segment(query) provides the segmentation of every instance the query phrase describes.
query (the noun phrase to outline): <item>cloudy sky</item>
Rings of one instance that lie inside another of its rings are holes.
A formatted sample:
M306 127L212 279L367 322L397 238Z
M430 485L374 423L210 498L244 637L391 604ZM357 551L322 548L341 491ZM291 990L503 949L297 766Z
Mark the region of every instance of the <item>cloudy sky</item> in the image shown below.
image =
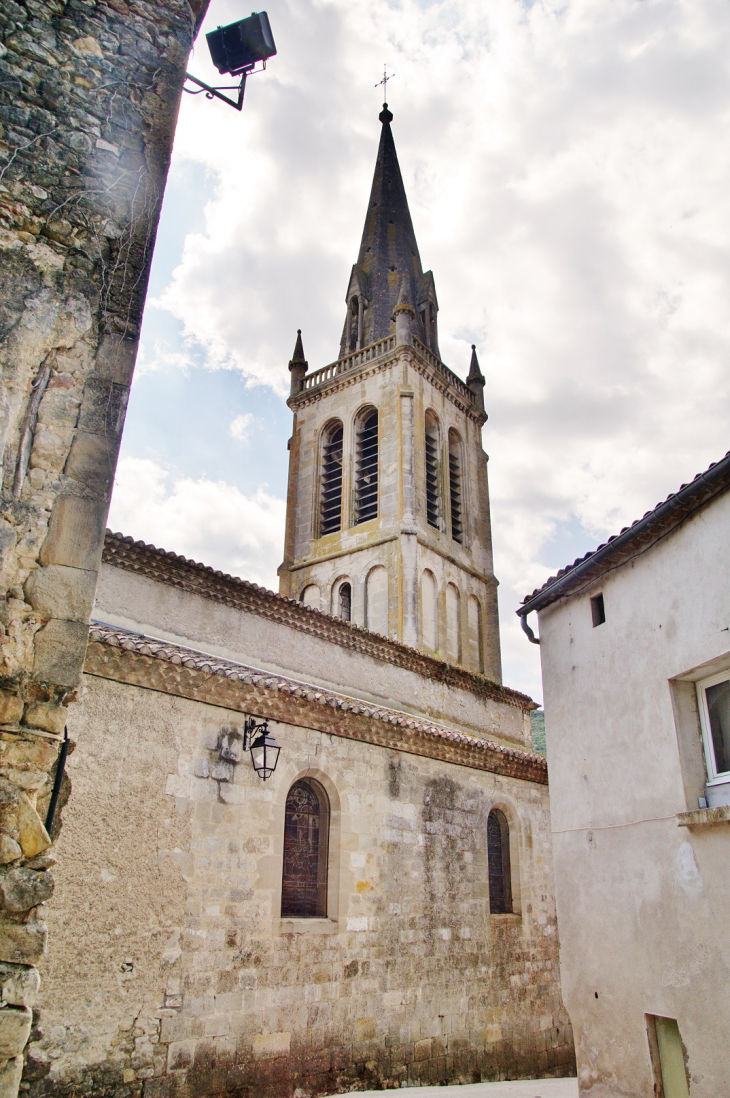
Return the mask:
M474 341L485 375L496 570L500 580L505 682L541 698L538 652L520 633L514 611L526 592L649 508L730 448L730 4L725 0L497 0L267 0L279 54L249 83L243 113L198 97L184 96L110 521L112 527L274 588L282 551L289 414L284 401L296 329L301 326L310 369L336 359L350 266L356 257L379 137L380 90L375 87L385 61L396 76L388 87L394 133L424 267L436 274L442 356L463 377ZM205 30L249 14L238 0L212 0ZM201 36L189 69L206 80L214 76Z

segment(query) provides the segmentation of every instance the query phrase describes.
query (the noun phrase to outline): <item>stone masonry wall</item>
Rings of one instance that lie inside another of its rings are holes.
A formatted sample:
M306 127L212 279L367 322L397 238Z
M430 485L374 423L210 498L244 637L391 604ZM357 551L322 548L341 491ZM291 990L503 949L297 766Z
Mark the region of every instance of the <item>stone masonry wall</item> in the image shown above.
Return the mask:
M573 1062L571 1030L560 997L547 787L288 724L271 723L283 751L274 777L262 783L246 758L237 763L223 753L225 731L241 725L242 713L89 675L84 704L71 712L72 732L80 744L69 763L75 790L66 814L42 991L43 1020L30 1049L27 1079L31 1097L102 1095L124 1098L231 1094L264 1098L431 1083L570 1074ZM307 773L325 785L331 806L328 919L297 920L279 917L285 795L293 782ZM489 915L485 820L493 804L501 805L511 821L516 915Z
M74 700L81 675L110 494L136 351L147 281L188 53L208 0L3 0L0 10L0 456L0 1066L0 1096L16 1094L38 981L33 965L43 952L46 931L37 909L52 893L49 847L57 829L49 836L44 826L68 704Z

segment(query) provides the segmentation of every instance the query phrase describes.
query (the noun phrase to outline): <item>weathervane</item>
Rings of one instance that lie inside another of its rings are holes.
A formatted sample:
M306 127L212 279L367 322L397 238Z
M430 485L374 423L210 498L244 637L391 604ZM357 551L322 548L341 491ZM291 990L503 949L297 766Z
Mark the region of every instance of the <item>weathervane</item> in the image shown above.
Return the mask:
M384 72L383 79L376 84L375 87L382 86L384 87L384 100L387 100L387 82L394 77L395 74L388 75L386 66L384 63Z

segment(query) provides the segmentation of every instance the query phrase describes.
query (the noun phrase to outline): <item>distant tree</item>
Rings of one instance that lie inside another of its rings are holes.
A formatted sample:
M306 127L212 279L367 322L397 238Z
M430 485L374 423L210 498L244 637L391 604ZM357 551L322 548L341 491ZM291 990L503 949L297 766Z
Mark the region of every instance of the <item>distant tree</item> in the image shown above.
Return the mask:
M531 711L532 738L534 751L542 755L546 755L545 720L545 716L543 708Z

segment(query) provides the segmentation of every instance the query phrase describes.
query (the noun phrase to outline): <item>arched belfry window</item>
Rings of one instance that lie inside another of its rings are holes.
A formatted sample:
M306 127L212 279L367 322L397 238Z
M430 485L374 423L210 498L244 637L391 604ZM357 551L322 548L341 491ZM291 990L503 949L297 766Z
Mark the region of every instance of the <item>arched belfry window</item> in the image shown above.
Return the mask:
M320 536L340 531L342 522L343 436L342 422L334 421L325 428L322 435L320 518Z
M513 912L511 876L509 824L505 815L499 808L493 808L489 814L487 826L490 914L504 914Z
M337 591L336 610L336 616L348 621L351 621L352 593L351 584L346 581L341 583Z
M434 528L440 528L440 514L439 481L438 471L439 467L439 426L435 415L430 411L426 413L425 428L425 465L426 487L426 511L427 523Z
M463 543L463 513L464 507L463 494L462 445L459 436L455 430L449 429L449 480L451 535L453 540L459 543Z
M377 518L378 508L378 411L372 407L362 412L358 419L356 427L355 510L355 525Z
M294 783L288 793L285 813L281 915L285 917L310 918L325 918L327 914L327 880L330 809L326 791L320 783L310 778L303 778Z

